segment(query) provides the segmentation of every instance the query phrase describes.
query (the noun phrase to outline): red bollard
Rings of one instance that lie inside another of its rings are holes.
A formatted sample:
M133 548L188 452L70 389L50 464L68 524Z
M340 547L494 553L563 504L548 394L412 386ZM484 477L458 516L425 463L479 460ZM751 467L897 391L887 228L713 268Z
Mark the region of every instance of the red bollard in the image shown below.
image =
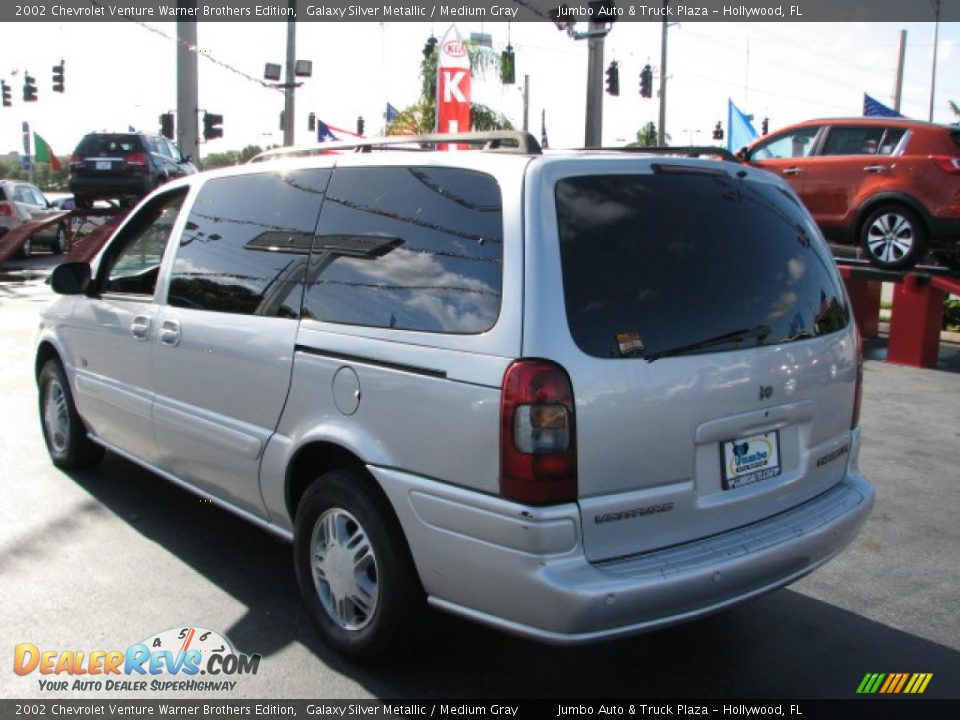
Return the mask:
M895 288L886 362L926 368L935 367L938 361L939 347L945 292L930 283L930 278L910 273Z
M862 338L875 338L878 334L878 328L882 286L882 282L878 280L869 280L855 275L850 267L840 266L840 272L843 277L852 306L856 323Z

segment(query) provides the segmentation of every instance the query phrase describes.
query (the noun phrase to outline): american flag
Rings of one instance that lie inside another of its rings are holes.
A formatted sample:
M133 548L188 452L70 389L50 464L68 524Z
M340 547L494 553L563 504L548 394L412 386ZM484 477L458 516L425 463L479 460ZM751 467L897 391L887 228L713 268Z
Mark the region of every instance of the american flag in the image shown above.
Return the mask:
M902 114L886 106L865 93L863 103L863 115L870 117L904 117Z

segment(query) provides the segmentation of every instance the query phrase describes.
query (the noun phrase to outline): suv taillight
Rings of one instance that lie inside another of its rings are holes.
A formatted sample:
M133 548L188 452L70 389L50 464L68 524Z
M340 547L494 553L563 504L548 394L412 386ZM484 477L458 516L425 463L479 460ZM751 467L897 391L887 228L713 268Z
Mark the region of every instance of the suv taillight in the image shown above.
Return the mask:
M501 401L500 481L502 497L513 501L535 505L557 504L575 501L577 496L577 465L574 402L571 384L566 372L559 365L543 360L518 360L510 365L504 376Z
M855 429L859 424L862 395L863 373L863 342L858 328L856 328L856 378L854 404L851 422L851 429Z
M83 165L84 161L82 156L78 153L75 152L70 155L69 161L70 165L74 166L79 165Z
M0 202L0 216L5 216L9 217L13 215L11 204L7 202Z
M148 162L148 156L144 153L133 153L125 157L125 163L129 166L146 166Z
M945 156L937 155L931 155L930 158L940 169L949 174L954 175L960 175L960 157Z

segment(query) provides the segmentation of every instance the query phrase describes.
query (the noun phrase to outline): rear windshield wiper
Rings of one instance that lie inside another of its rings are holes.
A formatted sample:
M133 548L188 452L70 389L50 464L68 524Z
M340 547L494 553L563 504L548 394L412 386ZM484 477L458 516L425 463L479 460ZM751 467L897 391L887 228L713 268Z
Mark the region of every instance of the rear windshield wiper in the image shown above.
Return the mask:
M737 330L693 343L664 350L644 356L646 362L652 362L660 358L681 355L692 351L723 344L753 338L761 340L770 334L772 330L769 325L759 325L754 327Z

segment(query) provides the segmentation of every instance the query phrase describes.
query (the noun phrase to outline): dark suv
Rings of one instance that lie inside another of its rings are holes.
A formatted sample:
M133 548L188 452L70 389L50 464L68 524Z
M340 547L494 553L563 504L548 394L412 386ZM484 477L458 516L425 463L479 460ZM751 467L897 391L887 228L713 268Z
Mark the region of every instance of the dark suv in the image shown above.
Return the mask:
M872 264L895 271L912 267L931 249L939 262L960 270L960 127L939 125L902 118L859 118L814 120L787 127L757 141L739 154L746 162L778 174L790 183L825 233L839 239L855 240L863 249Z
M188 156L184 156L176 145L164 137L139 132L111 133L88 133L80 142L70 159L69 190L75 194L77 207L89 207L93 200L109 198L139 198L170 179L198 172Z

